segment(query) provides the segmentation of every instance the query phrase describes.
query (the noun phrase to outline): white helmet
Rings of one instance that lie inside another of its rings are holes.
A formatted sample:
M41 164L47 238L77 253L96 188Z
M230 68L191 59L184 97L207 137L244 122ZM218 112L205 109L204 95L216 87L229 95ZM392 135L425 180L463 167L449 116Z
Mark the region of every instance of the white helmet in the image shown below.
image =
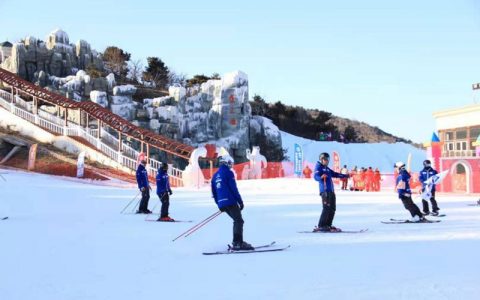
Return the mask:
M405 163L404 163L400 161L399 161L395 163L394 167L398 168L400 170L404 168L405 168Z
M224 155L219 157L219 162L220 164L224 164L231 168L232 167L234 162L233 158L229 155Z

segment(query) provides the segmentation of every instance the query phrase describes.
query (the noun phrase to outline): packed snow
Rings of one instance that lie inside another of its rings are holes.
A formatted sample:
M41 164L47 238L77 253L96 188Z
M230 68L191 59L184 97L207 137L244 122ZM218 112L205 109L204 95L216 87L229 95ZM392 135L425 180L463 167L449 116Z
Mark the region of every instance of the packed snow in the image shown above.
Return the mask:
M421 149L416 148L409 144L403 143L389 143L385 142L377 143L350 143L346 144L333 141L316 141L298 137L282 131L281 133L282 143L282 148L287 149L286 155L292 160L294 156L294 144L297 143L302 147L305 163L311 166L315 164L318 160L320 152L326 152L332 155L333 150L339 154L341 166L346 165L350 170L356 165L358 168L365 167L379 168L380 172L385 173L392 173L395 162L402 161L406 164L410 154L411 156L411 170L417 172L423 168L423 162L426 158L426 151Z
M90 299L303 299L478 299L480 267L478 252L480 248L480 207L466 205L477 201L477 197L441 194L437 196L441 212L448 215L440 223L387 225L380 222L392 218L410 218L392 189L376 193L337 191L337 213L333 224L346 230L369 229L365 234L302 234L297 231L311 230L317 223L322 208L315 180L293 178L239 181L238 186L245 202L244 215L244 239L255 245L276 241L280 245L291 245L290 249L280 252L234 255L204 256L201 252L225 249L232 237L232 221L224 213L190 236L171 242L174 238L217 211L208 187L198 189L174 188L170 208L171 217L181 220L192 220L192 223L168 223L144 222L145 215L119 214L138 192L135 186L119 182L95 182L2 169L0 208L0 217L8 213L9 219L0 222L1 251L0 290L1 299L15 300L34 299ZM159 211L158 199L153 191L148 208Z

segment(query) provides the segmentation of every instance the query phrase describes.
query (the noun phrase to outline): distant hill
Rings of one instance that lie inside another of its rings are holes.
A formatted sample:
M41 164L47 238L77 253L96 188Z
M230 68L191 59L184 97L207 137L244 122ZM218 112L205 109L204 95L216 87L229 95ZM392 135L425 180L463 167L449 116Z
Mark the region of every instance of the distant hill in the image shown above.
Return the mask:
M279 101L274 103L267 103L264 99L257 95L255 95L250 103L252 108L252 115L260 115L271 119L276 126L283 131L303 138L320 141L336 141L350 143L369 143L386 142L390 143L401 142L407 143L419 148L422 146L411 141L386 132L375 126L372 126L364 122L349 119L336 116L328 112L316 109L306 109L302 107L286 105Z

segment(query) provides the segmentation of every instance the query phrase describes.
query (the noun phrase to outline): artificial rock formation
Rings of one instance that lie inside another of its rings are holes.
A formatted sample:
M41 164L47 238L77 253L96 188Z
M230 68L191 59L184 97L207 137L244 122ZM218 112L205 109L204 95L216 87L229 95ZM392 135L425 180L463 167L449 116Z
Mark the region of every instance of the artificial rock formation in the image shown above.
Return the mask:
M17 74L23 78L33 82L41 70L51 76L63 77L75 74L77 70L84 69L89 65L93 65L98 69L103 70L103 62L100 54L90 48L90 45L86 41L81 40L75 44L70 44L68 35L60 29L56 29L47 36L46 41L42 41L33 37L27 37L23 40L13 44L11 51L9 56L3 58L0 66L5 69Z

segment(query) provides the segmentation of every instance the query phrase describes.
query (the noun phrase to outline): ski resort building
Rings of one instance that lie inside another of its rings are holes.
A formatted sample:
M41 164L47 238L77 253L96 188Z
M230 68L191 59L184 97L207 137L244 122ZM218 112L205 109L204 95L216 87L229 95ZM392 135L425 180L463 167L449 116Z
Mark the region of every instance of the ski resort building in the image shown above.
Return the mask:
M462 107L434 112L433 116L436 122L436 128L438 132L438 136L434 135L431 142L427 143L427 150L437 170L447 170L451 171L439 187L439 190L443 192L466 193L480 193L480 104L475 104Z

